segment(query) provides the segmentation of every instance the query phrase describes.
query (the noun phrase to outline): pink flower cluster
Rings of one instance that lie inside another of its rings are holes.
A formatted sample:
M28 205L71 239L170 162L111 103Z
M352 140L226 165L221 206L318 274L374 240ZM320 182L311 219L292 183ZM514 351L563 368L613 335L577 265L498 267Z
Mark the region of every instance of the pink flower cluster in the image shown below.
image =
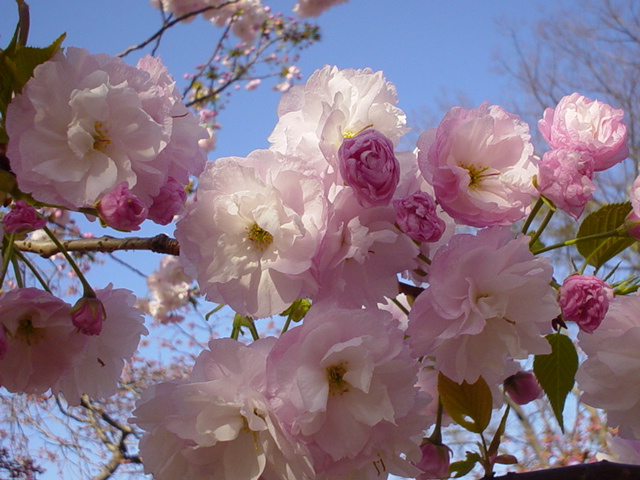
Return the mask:
M120 59L103 54L93 55L85 50L71 47L37 67L21 94L16 95L7 109L6 128L10 138L7 154L21 190L31 194L36 200L74 210L96 207L104 223L121 230L135 230L147 218L161 224L168 224L182 208L185 195L179 193L189 181L189 175L197 175L202 171L206 157L198 142L208 136L196 117L186 109L173 81L160 61L148 56L141 59L136 67L129 66Z
M277 339L261 339L248 346L231 339L212 340L197 360L190 377L185 381L160 384L146 391L133 414L133 421L146 431L140 443L140 450L145 459L145 471L159 479L182 478L186 480L200 478L284 479L345 478L387 478L388 474L414 476L421 472L411 462L418 463L422 455L419 446L427 421L419 412L426 403L414 385L417 367L403 341L403 335L387 312L365 309L357 311L317 305L310 310L303 324L290 330Z
M96 290L96 298L90 300L94 307L86 307L86 301L73 310L71 306L49 293L35 288L21 288L8 291L0 296L0 330L3 334L0 340L0 384L10 392L43 393L50 389L53 393L61 392L70 404L79 405L81 394L87 394L94 398L107 398L115 393L124 364L136 351L141 336L147 333L141 313L133 307L135 298L128 290L114 289L110 287ZM95 316L95 308L99 316L99 329L92 320Z

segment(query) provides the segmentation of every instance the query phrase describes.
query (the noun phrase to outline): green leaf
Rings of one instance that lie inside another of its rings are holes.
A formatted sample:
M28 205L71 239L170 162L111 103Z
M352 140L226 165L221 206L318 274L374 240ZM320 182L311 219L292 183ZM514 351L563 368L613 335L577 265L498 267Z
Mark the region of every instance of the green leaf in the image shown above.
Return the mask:
M510 411L510 407L508 403L498 428L495 433L486 455L490 457L497 454L501 441L501 438L505 431L506 423Z
M438 390L444 407L453 420L466 429L474 433L482 433L487 427L491 418L492 408L492 397L490 389L485 380L481 376L473 385L466 382L459 384L451 380L440 372L438 378Z
M577 233L577 238L599 234L614 230L624 224L625 219L632 209L630 201L623 203L607 204L587 216L583 221ZM591 265L598 269L607 261L630 246L634 244L636 240L630 237L612 237L610 238L595 239L577 243L577 248L579 252L587 261Z
M449 473L453 478L459 478L464 476L468 474L475 466L481 459L480 455L478 453L466 451L466 459L464 460L451 463Z
M551 346L552 354L535 356L533 369L538 381L545 392L549 400L555 415L563 432L564 432L563 411L567 395L573 387L578 366L578 356L575 347L568 336L558 333L545 336Z

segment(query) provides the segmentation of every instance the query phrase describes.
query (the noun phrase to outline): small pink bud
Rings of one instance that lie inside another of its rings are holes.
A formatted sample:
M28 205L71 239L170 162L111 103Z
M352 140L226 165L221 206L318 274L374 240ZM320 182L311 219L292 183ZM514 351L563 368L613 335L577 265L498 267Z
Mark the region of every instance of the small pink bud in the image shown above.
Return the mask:
M591 333L596 330L604 318L609 308L609 302L613 295L612 289L598 277L589 275L572 275L566 278L558 293L558 302L565 320L576 322L581 330L587 333Z
M154 222L161 225L167 225L173 220L174 216L182 210L186 201L186 195L185 188L170 176L168 180L156 196L152 198L152 204L149 208L148 213L148 218Z
M8 233L25 233L42 228L46 225L46 218L38 218L38 214L34 207L21 200L17 200L10 211L4 216L3 221L5 229Z
M71 311L73 325L83 334L88 335L99 335L102 330L102 324L106 317L106 312L103 304L98 298L92 297L82 297L75 304Z
M419 242L437 242L441 237L445 229L445 223L437 214L435 201L428 193L419 191L402 199L393 200L392 204L396 211L397 219L397 223L400 229L412 239Z
M399 182L400 170L399 163L395 155L392 141L376 130L366 129L353 137L344 139L338 151L340 172L346 184L352 187L359 202L364 206L371 206L388 205L394 193Z
M519 372L507 378L504 383L504 388L507 393L516 404L524 405L540 397L542 390L534 374L529 371L519 371Z
M134 231L140 229L139 225L147 218L148 213L148 209L139 198L132 194L128 187L126 182L121 182L102 198L97 207L101 218L106 225L121 231Z
M422 453L422 458L415 466L424 472L417 477L418 480L427 480L445 478L449 478L449 473L451 449L445 445L436 445L428 440L420 446Z

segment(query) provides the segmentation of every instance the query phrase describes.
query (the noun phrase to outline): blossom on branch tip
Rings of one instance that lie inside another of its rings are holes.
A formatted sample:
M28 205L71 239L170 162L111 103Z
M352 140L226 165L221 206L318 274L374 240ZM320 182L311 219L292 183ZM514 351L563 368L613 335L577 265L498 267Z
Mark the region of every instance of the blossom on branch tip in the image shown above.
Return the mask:
M40 229L45 226L47 222L46 218L40 217L34 207L21 200L17 200L14 204L9 212L2 219L5 231L9 233L25 233Z
M541 396L542 390L533 372L529 371L520 371L515 374L507 378L504 383L504 387L505 391L514 402L519 405L523 405L527 404Z
M401 199L397 199L392 202L397 214L397 222L400 229L412 239L419 242L437 242L442 236L446 228L445 221L438 216L436 204L432 196L425 192L419 191Z
M107 225L118 230L125 231L134 231L140 229L140 224L147 218L149 210L139 198L132 194L127 186L126 182L122 182L109 192L103 196L97 206L102 221Z
M606 103L592 100L577 93L573 93L562 98L555 108L547 108L544 112L543 118L538 122L539 129L545 139L553 149L570 149L587 152L593 157L595 171L601 171L609 168L623 160L630 154L627 144L627 128L623 122L624 111L620 109L615 109Z
M430 441L425 441L420 447L422 455L421 460L416 465L422 472L417 478L417 480L427 480L449 478L449 473L450 461L452 453L451 449L447 446L442 444L438 445Z
M102 325L106 317L106 312L103 303L98 299L94 297L81 297L71 310L71 316L73 325L84 335L99 335L102 330Z

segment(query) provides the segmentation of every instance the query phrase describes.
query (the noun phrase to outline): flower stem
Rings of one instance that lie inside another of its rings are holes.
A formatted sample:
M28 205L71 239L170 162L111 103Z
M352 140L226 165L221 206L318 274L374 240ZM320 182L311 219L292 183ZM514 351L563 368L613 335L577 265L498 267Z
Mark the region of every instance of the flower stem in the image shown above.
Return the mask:
M628 235L623 231L618 228L605 232L576 238L568 240L548 246L532 252L535 255L556 249L577 244L582 242L599 239L610 238L622 237L626 237Z
M521 233L526 234L531 225L533 221L544 204L543 198L538 198L538 199L527 218L522 228Z
M81 283L83 287L83 297L95 297L95 293L77 264L69 254L65 248L52 231L45 225L43 228L45 232L63 255L67 260L69 264L76 274Z

